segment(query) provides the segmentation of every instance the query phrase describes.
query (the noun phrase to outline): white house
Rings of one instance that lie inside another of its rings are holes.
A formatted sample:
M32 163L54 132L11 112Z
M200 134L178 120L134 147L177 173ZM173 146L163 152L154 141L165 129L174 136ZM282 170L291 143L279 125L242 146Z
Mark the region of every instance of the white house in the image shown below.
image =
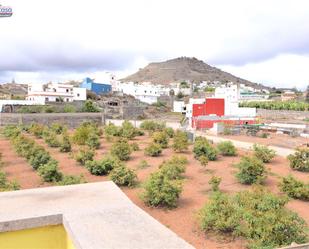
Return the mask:
M186 109L185 105L186 106L184 101L174 101L173 104L173 112L184 113L186 113Z
M217 98L223 98L228 102L238 102L240 94L240 88L235 84L228 84L218 87L215 88L215 93L214 97Z
M217 98L221 98L225 99L225 103L224 110L225 115L238 115L235 113L238 109L240 94L240 90L238 86L234 84L226 84L226 85L218 87L215 89L215 93L214 97Z
M185 95L189 95L191 92L191 88L181 88L179 83L173 83L169 84L169 86L157 84L154 84L150 82L134 83L136 82L122 82L115 80L114 80L112 85L113 91L121 92L128 95L131 95L137 99L138 99L143 102L150 104L156 103L159 96L169 96L173 91L174 95L176 95L180 92L181 92Z
M159 86L154 85L145 83L143 84L139 84L132 82L127 82L125 83L118 83L116 87L116 91L123 92L124 94L131 95L135 98L138 99L143 102L150 104L156 103L159 96L165 94L161 87Z
M86 89L84 88L77 88L72 85L56 83L49 83L47 84L29 84L28 87L28 95L26 99L28 100L44 102L72 102L75 100L86 100Z

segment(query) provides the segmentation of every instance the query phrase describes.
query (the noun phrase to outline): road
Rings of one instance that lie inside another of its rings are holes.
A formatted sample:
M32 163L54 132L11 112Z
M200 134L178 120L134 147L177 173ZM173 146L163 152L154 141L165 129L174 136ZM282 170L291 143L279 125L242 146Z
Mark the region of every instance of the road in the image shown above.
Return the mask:
M214 136L206 135L205 133L198 131L196 131L196 135L206 137L206 138L211 140L215 143L218 143L224 141L230 141L238 148L249 150L252 148L253 144L254 143L249 142L245 142L232 139L225 138ZM274 146L268 146L268 148L272 149L277 152L275 153L278 155L286 157L287 156L294 153L296 151L294 150L285 148Z

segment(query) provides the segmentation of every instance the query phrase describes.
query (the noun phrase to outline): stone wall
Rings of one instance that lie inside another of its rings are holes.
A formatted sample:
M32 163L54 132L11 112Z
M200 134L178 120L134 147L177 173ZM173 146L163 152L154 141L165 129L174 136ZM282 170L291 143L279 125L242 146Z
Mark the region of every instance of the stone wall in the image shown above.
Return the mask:
M303 121L303 120L307 118L309 119L309 111L297 111L279 110L271 110L261 109L257 109L257 115L260 116L261 116L266 119L275 120L295 120L295 122Z
M33 123L39 123L49 125L56 122L64 124L72 128L76 127L83 122L87 121L91 121L96 122L103 125L105 119L103 113L44 113L28 114L6 113L0 113L0 125L3 126L11 124L25 124L27 125Z

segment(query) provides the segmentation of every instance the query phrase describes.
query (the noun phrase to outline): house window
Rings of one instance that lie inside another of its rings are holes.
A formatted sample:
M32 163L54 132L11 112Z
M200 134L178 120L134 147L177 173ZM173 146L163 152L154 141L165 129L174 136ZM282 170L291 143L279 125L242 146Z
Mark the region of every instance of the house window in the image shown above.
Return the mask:
M69 91L69 89L66 89L67 94Z
M56 98L56 102L59 102L60 101L59 98Z
M66 98L66 102L69 102L69 98Z
M81 94L77 93L77 97L80 97L80 95Z
M53 88L53 91L56 92L56 90L57 89Z
M49 101L49 98L47 97L46 96L45 101Z

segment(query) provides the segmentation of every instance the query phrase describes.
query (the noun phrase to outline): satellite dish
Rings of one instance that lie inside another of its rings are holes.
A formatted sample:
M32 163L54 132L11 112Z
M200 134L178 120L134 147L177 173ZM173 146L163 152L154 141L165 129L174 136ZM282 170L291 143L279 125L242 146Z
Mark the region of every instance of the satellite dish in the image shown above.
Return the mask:
M8 6L4 6L0 5L0 17L11 17L13 13L12 8Z

